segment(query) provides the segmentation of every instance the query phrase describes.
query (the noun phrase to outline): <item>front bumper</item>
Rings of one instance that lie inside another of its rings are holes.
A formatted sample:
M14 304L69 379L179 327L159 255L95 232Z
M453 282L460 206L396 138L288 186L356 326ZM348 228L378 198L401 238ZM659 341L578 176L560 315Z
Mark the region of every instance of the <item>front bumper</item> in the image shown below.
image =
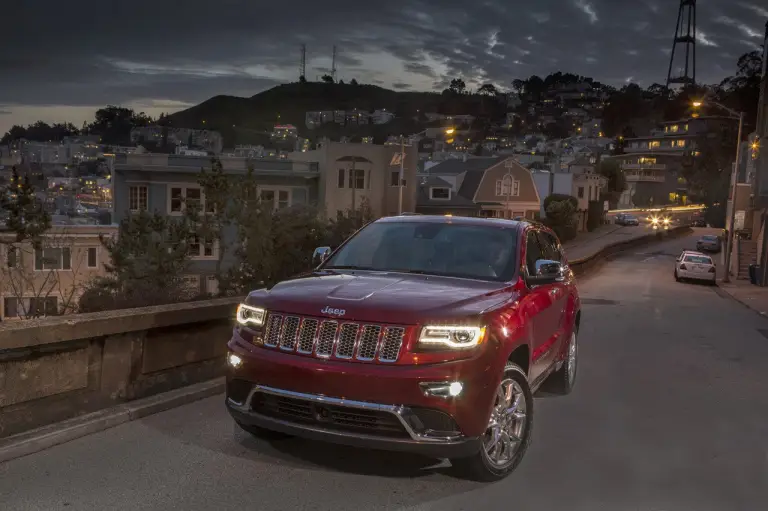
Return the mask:
M309 439L366 448L415 453L436 458L459 458L474 455L482 446L478 437L467 437L457 432L453 434L442 433L438 435L426 428L415 410L407 406L384 405L295 392L249 383L249 390L242 401L237 401L238 397L228 390L226 405L234 420L241 424L258 426L267 429ZM264 398L276 401L283 409L283 413L276 413L275 407L266 407L262 404L254 405L255 400L261 402Z

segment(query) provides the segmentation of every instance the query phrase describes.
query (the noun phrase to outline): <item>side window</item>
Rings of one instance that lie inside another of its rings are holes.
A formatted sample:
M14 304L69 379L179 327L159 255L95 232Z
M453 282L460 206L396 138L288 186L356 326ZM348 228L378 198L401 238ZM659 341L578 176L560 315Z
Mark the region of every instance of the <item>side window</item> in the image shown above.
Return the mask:
M544 258L539 243L537 233L534 231L528 231L526 238L526 265L528 273L530 276L536 275L536 261Z
M539 232L540 243L542 247L542 251L545 259L561 262L564 260L558 240L550 234L545 232Z

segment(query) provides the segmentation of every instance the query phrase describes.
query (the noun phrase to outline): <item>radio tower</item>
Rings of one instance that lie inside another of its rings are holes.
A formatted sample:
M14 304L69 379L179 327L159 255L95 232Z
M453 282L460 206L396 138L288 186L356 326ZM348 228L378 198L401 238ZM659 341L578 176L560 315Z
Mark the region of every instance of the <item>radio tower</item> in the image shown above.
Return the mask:
M299 81L306 79L306 44L302 44L301 47L300 69L300 74Z
M696 0L680 0L680 4L670 60L667 82L667 88L674 84L689 85L694 85L696 80ZM684 54L684 62L679 62L673 71L678 50Z
M336 64L337 52L337 48L334 44L333 48L332 57L332 61L331 76L333 80L334 84L336 81L336 77L337 71Z

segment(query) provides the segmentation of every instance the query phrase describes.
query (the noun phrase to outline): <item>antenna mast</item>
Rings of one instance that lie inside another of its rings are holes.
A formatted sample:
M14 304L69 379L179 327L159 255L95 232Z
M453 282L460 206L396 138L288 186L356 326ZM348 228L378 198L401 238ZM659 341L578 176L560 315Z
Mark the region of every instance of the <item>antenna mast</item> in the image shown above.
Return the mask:
M337 55L337 48L335 44L333 47L332 59L332 63L331 76L333 80L334 84L336 81L337 69L336 65Z
M680 3L670 61L667 82L667 89L673 84L690 85L694 85L696 80L696 0L680 0ZM673 72L673 66L675 62L675 56L678 49L678 43L684 48L680 48L684 53L684 62L681 62L680 67Z
M299 79L301 82L301 80L306 78L306 44L302 44L301 46L300 71L300 75Z

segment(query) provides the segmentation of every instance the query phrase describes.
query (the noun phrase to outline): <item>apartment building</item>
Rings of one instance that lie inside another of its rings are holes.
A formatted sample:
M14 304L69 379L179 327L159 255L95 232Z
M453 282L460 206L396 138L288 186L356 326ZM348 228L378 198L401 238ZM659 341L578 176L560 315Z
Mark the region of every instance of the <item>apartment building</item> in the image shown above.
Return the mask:
M100 236L113 236L117 234L117 225L55 225L43 236L42 247L36 250L31 243L15 243L13 234L0 229L0 306L0 321L70 313L76 311L79 299L86 284L95 277L104 276L108 255L100 240Z
M367 199L375 216L396 215L400 210L400 192L399 181L401 149L399 144L385 145L377 145L366 143L340 143L324 140L319 144L317 149L303 152L295 152L288 155L289 159L295 161L310 162L318 168L317 191L317 205L329 216L359 207L363 198ZM416 143L405 147L404 174L404 184L402 188L402 212L414 212L416 204L416 174L418 162L418 148Z

